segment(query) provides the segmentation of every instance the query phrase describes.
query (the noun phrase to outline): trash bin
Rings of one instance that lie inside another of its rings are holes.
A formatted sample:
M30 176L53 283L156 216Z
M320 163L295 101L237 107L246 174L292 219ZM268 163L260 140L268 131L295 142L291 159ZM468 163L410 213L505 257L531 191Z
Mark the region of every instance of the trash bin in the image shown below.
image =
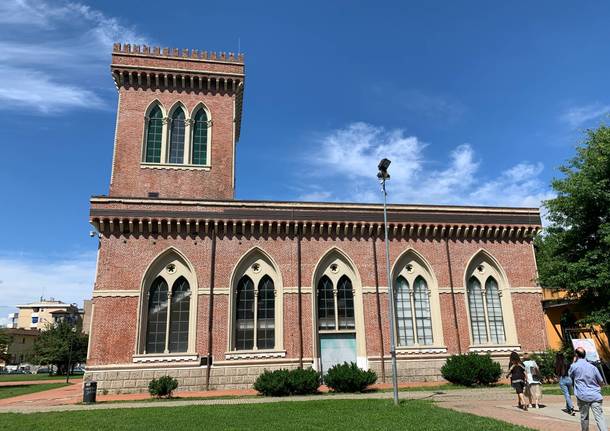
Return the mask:
M83 396L83 403L95 403L96 401L97 383L96 381L88 381L84 383Z

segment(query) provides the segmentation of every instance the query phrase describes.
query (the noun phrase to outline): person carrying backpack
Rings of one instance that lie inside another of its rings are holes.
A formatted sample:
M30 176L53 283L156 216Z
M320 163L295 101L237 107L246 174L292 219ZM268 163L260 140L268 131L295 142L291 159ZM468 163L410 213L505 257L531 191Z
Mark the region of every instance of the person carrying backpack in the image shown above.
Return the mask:
M526 372L527 381L526 394L528 396L529 402L531 407L538 409L541 398L541 385L542 377L538 366L535 360L531 359L528 354L525 354L523 364L525 368Z

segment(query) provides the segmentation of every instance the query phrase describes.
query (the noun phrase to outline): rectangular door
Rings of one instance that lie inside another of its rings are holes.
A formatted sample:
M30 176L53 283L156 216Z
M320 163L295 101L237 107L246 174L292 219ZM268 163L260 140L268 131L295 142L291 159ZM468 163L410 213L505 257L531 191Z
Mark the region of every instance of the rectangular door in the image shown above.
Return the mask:
M356 335L353 333L348 333L346 334L319 334L320 344L320 351L321 369L323 376L332 366L345 362L356 362Z

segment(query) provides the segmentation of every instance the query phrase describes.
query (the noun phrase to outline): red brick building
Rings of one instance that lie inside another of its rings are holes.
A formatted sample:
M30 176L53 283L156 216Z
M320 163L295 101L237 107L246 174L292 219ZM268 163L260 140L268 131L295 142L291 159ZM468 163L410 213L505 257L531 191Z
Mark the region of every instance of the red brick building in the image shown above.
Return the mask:
M145 390L151 377L167 374L177 377L183 389L248 387L263 369L304 366L325 370L338 361L353 361L389 379L388 290L385 267L382 206L373 204L235 201L234 161L240 132L244 75L244 57L195 51L114 45L111 68L119 93L110 194L91 198L90 222L99 232L100 243L86 375L97 380L101 389L124 392ZM396 340L400 380L440 380L439 369L448 355L463 352L488 352L502 360L512 351L539 351L547 346L532 240L540 225L539 209L405 205L388 206L391 270L396 296Z

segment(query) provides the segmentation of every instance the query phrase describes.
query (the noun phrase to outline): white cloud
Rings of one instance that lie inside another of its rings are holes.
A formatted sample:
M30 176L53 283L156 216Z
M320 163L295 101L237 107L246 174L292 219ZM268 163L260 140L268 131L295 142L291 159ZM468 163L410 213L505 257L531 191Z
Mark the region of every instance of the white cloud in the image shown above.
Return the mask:
M16 253L3 252L0 256L0 308L3 312L2 318L6 318L6 314L17 304L33 302L37 300L44 294L45 298L53 297L68 303L76 303L81 306L84 299L91 298L95 273L96 258L95 253L76 254L71 256L56 258L45 258L20 255Z
M10 109L16 106L33 108L33 112L48 114L75 108L99 109L107 105L98 90L96 82L109 81L108 62L113 42L124 41L136 44L146 43L145 39L133 29L124 25L116 18L107 16L101 12L81 3L70 3L62 1L52 2L41 0L4 0L0 5L0 65L0 109Z
M561 121L568 124L570 127L575 128L579 127L590 121L601 117L610 113L610 105L605 105L598 103L594 103L586 105L572 107L564 111L560 116Z
M393 162L390 168L391 179L388 185L391 202L464 205L514 206L539 207L542 200L552 197L552 193L540 176L544 166L539 163L522 162L492 176L483 174L473 148L470 144L458 145L450 154L444 166L439 162L425 158L427 145L414 136L407 136L403 129L390 130L364 123L353 123L344 128L332 131L318 140L316 151L318 155L310 169L312 179L308 190L303 191L301 198L312 196L326 200L367 202L378 202L381 198L378 184L375 180L376 167L379 160L385 156Z

